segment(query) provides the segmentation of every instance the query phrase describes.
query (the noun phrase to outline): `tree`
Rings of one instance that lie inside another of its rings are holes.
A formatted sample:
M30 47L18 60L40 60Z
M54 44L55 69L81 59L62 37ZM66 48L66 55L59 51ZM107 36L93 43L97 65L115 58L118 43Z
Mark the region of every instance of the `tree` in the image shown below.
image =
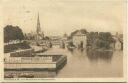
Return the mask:
M110 44L115 42L115 41L112 37L111 33L109 32L100 32L98 36L98 40L97 43L96 43L98 47L103 48L103 47L107 49L110 47Z
M108 49L110 46L110 44L115 42L115 41L112 37L112 36L110 32L98 32L100 33L96 32L91 32L87 34L87 46L92 46L94 48L104 48Z
M23 40L24 38L24 36L22 30L18 27L20 26L16 26L8 25L4 27L4 42L8 42L12 40Z
M91 32L87 34L87 45L89 46L94 45L95 42L98 38L98 32Z

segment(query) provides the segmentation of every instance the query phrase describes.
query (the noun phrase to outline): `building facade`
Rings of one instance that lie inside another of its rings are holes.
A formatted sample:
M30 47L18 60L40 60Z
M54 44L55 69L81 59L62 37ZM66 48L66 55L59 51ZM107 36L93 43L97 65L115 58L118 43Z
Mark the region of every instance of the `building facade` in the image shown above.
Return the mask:
M75 45L75 47L80 48L86 48L87 40L86 34L84 34L80 31L79 31L73 35L73 45Z

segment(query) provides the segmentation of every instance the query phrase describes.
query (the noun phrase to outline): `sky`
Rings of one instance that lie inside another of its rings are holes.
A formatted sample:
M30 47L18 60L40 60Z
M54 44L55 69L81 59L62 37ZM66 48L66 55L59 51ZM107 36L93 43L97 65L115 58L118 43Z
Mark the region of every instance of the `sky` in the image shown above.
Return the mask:
M107 32L117 32L122 33L123 31L125 20L125 5L123 1L124 0L1 0L0 2L2 7L3 17L3 22L4 26L9 25L19 26L23 31L24 33L28 33L32 31L36 31L36 29L38 13L39 12L40 19L41 29L44 33L44 34L49 36L54 35L62 35L65 33L69 34L73 31L77 30L78 29L85 29L90 32L90 31Z

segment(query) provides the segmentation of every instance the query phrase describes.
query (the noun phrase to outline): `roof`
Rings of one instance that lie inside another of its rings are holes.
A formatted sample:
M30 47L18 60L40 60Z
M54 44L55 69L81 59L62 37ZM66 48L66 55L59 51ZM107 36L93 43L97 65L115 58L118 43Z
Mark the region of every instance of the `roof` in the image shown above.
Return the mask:
M76 32L73 36L85 36L87 34L82 33L80 30Z

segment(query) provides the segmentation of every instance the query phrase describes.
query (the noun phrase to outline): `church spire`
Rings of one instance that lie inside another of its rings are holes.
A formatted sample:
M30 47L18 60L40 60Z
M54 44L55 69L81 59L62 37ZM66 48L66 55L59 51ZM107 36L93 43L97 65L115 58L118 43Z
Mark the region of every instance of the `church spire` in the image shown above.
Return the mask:
M39 12L38 12L37 25L36 29L37 28L36 30L37 34L36 39L39 40L44 38L44 35L42 31L41 30L40 23Z
M38 35L41 31L40 22L39 15L39 11L38 13L37 24L37 33Z

